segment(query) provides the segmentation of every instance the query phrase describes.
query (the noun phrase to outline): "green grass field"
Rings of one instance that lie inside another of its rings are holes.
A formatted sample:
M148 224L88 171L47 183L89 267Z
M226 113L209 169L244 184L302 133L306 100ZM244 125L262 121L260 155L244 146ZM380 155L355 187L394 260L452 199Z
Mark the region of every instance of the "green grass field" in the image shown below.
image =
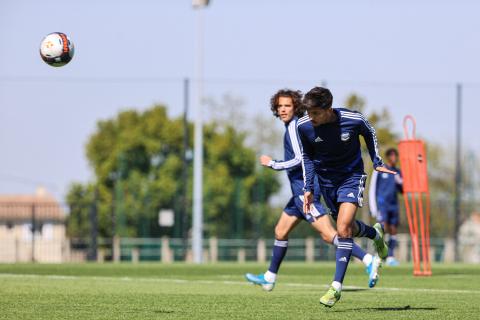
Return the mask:
M427 278L413 278L410 267L384 268L378 288L368 290L366 276L361 265L352 263L348 272L341 301L332 310L319 305L318 300L330 282L334 268L333 263L302 264L298 263L285 263L274 291L267 293L245 282L243 276L244 272L260 272L266 267L255 264L223 264L198 266L183 264L164 265L158 264L83 264L37 265L26 264L0 265L0 319L369 319L480 319L480 266L466 265L434 265L434 276Z

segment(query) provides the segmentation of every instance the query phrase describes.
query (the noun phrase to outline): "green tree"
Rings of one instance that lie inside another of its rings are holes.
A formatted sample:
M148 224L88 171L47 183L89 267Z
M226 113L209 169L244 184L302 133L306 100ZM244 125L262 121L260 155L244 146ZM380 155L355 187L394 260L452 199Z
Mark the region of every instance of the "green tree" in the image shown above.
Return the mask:
M157 223L157 216L160 209L165 208L174 209L177 214L181 207L181 194L185 187L191 192L192 170L189 165L189 183L186 187L179 178L182 174L183 142L183 124L181 118L170 119L164 106L155 106L145 111L127 110L121 112L114 118L98 122L96 131L90 138L86 147L88 161L94 172L99 193L98 201L99 231L101 236L111 237L114 231L119 236L157 236L161 234L173 235L173 230L161 230ZM212 122L204 127L204 209L207 234L222 237L234 234L240 237L257 234L252 228L258 218L253 208L261 206L260 214L267 214L269 197L278 190L279 186L275 177L255 168L255 151L245 145L246 133L236 130L233 126ZM76 208L92 199L91 188L73 183L67 197L72 208ZM85 221L86 210L84 204L81 209L72 210L69 222L69 231L79 236L87 234L84 222L80 228L76 221ZM263 189L264 201L259 205L251 205L260 202L255 191L260 181L269 187ZM186 200L191 203L191 196Z

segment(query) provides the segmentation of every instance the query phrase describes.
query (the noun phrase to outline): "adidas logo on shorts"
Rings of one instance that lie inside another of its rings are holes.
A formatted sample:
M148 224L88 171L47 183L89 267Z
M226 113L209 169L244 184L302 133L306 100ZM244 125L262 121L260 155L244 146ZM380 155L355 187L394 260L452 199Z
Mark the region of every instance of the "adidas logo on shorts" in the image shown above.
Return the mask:
M355 198L355 195L352 193L350 193L346 196L350 198Z

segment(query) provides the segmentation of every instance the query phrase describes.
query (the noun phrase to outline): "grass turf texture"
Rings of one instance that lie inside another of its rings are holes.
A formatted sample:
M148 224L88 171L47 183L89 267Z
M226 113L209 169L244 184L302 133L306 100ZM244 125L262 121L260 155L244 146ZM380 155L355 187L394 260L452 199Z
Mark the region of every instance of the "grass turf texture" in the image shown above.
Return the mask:
M245 272L261 272L266 266L255 264L223 264L198 266L183 264L164 265L158 264L82 264L36 265L28 264L0 265L0 319L369 319L478 319L480 308L480 266L468 265L434 265L434 276L426 278L413 278L410 265L393 268L384 267L378 287L374 289L367 289L367 277L360 264L351 264L347 274L342 299L331 310L321 306L318 301L330 282L334 271L334 263L305 264L284 263L274 292L267 293L256 287L247 284L243 277Z

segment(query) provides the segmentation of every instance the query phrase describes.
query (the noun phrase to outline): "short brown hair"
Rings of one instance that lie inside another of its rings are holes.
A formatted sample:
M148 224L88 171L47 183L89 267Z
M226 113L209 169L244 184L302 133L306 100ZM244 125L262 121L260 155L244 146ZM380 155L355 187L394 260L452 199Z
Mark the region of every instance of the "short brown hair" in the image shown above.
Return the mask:
M333 97L329 89L321 87L315 87L309 91L305 96L303 100L303 104L304 104L307 110L314 108L328 109L332 107Z
M278 102L280 97L284 97L291 98L293 103L294 110L294 114L298 117L302 117L305 113L305 109L301 101L302 97L302 92L298 90L285 89L281 89L271 97L270 102L271 110L275 117L279 117L278 110Z

